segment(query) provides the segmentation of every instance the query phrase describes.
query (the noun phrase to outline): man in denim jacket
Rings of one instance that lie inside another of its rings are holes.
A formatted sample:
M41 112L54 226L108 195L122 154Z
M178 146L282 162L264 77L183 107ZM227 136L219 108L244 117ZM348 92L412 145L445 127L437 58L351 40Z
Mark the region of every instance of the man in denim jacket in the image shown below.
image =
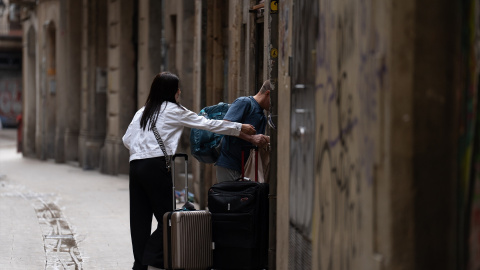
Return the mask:
M241 177L241 148L244 146L251 146L252 144L261 147L269 142L269 137L264 135L266 127L267 120L263 110L269 110L270 106L270 97L271 85L269 79L263 83L261 88L255 96L241 97L237 98L231 105L223 120L253 125L258 135L248 136L241 136L237 137L231 136L224 136L221 146L221 150L220 155L216 163L216 174L218 182L229 181L233 181ZM245 151L245 161L248 159L249 151Z

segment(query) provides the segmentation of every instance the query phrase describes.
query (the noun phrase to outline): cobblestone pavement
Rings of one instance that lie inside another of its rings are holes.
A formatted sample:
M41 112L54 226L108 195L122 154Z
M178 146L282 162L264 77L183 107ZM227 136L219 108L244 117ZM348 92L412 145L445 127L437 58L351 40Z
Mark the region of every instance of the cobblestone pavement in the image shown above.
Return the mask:
M103 175L96 171L86 171L71 165L26 158L16 152L15 130L2 129L0 135L0 270L20 269L131 269L133 261L129 231L128 196L128 179L127 175L117 176Z

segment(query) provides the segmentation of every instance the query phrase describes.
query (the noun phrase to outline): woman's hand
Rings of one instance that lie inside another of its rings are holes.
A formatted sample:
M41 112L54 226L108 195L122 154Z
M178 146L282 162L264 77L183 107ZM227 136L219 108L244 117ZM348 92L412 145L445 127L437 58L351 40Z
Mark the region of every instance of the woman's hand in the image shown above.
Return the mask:
M253 135L256 134L256 130L255 129L252 125L248 124L242 124L241 131L242 132L249 135Z

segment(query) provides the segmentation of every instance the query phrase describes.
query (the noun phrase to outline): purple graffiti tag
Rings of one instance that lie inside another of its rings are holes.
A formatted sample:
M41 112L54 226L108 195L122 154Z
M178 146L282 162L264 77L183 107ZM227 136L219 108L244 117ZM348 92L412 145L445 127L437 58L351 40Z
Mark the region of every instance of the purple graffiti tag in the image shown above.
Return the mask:
M358 118L356 117L351 121L349 121L346 127L342 129L341 129L340 133L337 137L332 140L329 140L329 146L332 148L336 146L342 136L346 134L350 134L355 126L358 124Z

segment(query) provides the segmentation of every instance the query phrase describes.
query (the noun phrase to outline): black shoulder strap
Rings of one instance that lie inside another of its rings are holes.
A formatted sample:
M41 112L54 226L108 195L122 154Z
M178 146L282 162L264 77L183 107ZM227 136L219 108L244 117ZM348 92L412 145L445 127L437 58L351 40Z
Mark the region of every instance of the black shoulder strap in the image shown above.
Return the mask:
M159 133L155 125L152 125L152 130L159 145L161 149L164 154L166 163L166 167L169 172L170 170L170 156L168 155L167 154L163 141L161 138Z

